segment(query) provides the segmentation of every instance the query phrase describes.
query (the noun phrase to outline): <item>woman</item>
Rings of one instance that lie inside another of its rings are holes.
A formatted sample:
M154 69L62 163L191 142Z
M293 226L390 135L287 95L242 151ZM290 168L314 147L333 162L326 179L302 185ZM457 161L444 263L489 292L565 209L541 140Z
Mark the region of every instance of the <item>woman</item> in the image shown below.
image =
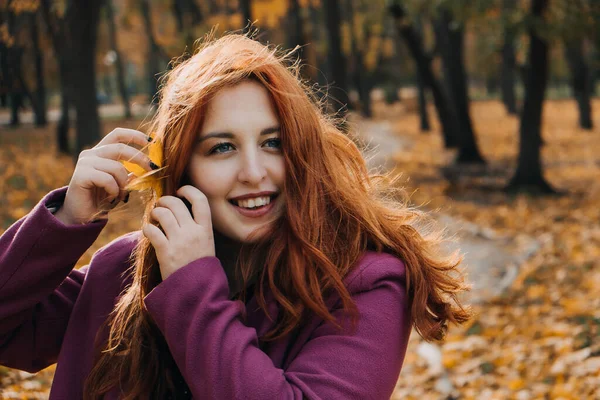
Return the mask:
M81 153L69 186L50 193L26 216L8 229L0 239L0 364L34 372L58 361L51 399L97 398L300 399L383 399L391 396L404 358L411 326L427 340L442 340L449 322L462 323L470 316L455 299L464 286L454 273L458 262L438 256L434 241L418 234L415 225L421 215L392 199L391 182L370 176L356 146L327 119L295 73L276 52L244 36L231 35L207 41L195 55L172 70L162 91L160 105L149 130L153 140L138 131L118 129L109 134L94 148ZM119 238L97 252L88 267L70 271L106 225L106 209L128 199L127 188L150 186L142 229ZM139 149L149 140L161 148L160 168ZM122 160L134 163L149 173L131 183Z

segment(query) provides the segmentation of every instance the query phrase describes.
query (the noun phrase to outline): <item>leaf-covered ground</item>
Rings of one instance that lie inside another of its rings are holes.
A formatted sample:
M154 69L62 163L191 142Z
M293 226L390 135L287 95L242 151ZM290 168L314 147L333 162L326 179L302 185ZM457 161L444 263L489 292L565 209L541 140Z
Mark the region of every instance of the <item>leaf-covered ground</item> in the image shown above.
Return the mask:
M417 335L413 335L394 399L441 399L449 394L458 399L599 399L600 395L600 131L600 100L594 103L596 129L591 132L578 129L575 103L570 101L546 102L543 134L545 145L542 155L546 178L562 195L537 197L525 194L513 195L501 191L513 172L518 146L518 120L507 116L499 103L491 102L473 103L472 113L481 149L489 163L486 176L467 179L455 178L452 185L442 178L442 168L453 154L443 151L439 134L422 134L416 129L418 121L415 115L392 119L397 134L414 139L414 146L409 152L396 154L397 168L409 178L408 187L415 191L413 201L509 235L527 234L541 241L541 249L520 267L520 272L509 293L473 308L477 315L466 327L452 329L445 344L441 345L441 368L431 361L431 352Z
M600 399L600 261L600 129L591 132L578 130L574 101L556 101L545 103L543 162L547 179L562 195L538 197L524 194L507 194L500 190L509 178L516 158L518 122L514 117L508 117L498 102L480 102L472 105L472 114L481 149L489 164L484 174L462 179L454 170L443 169L453 154L444 150L436 126L429 135L418 132L418 117L400 107L378 107L376 118L391 121L397 134L410 139L414 146L396 155L397 168L408 178L407 189L412 192L413 201L508 235L525 234L537 238L542 243L540 250L520 267L520 272L509 292L474 307L476 317L465 327L451 329L446 342L437 347L424 345L417 334L413 334L394 398L437 399L448 398L475 399ZM23 129L0 131L0 233L28 211L50 190L67 184L73 168L70 157L56 157L52 127L43 130ZM54 366L34 375L0 367L0 398L32 399L47 398ZM77 266L85 265L97 249L119 235L138 228L140 211L138 199L133 196L127 207L132 212L119 215L118 221L111 221L98 240L82 258ZM110 121L103 124L106 133L116 126L136 127L137 123ZM600 101L594 103L595 125L600 127ZM434 361L441 348L441 362ZM451 185L443 174L452 178Z

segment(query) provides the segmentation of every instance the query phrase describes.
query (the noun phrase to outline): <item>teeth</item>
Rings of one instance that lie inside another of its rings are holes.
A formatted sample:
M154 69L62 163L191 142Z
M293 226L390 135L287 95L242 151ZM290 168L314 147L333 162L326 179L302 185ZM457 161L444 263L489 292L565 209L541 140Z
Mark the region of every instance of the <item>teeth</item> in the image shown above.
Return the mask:
M270 197L266 196L264 197L260 197L252 199L238 200L234 202L236 202L238 206L245 208L254 208L259 207L270 204Z

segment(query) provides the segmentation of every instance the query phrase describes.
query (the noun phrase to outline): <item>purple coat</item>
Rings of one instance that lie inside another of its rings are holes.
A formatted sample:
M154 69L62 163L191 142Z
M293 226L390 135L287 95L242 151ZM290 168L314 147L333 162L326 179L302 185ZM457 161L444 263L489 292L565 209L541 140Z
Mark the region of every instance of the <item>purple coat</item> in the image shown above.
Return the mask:
M354 334L341 332L319 318L313 317L299 330L283 338L260 347L257 337L268 331L273 325L252 296L246 303L229 300L228 278L216 257L201 258L181 268L153 289L145 299L147 309L164 335L173 356L195 399L389 399L394 389L406 351L411 326L407 300L404 264L389 254L367 252L344 280L360 313L358 328ZM91 370L95 335L115 305L119 295L130 280L123 272L130 266L128 258L142 232L135 232L122 236L95 253L90 264L78 270L72 270L79 258L94 242L105 225L105 221L66 227L49 212L47 204L63 199L67 188L51 191L30 213L11 226L0 238L0 365L34 372L58 362L49 399L82 399L84 379ZM268 311L276 320L277 306L267 292ZM329 308L334 316L340 316L339 303L334 301ZM119 399L116 389L106 398Z

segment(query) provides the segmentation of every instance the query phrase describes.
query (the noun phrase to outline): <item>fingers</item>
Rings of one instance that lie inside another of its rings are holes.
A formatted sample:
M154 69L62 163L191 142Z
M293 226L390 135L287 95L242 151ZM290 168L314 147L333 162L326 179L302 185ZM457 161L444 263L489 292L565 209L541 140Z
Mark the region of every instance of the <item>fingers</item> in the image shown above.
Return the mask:
M108 159L100 158L96 160L92 166L94 169L108 173L112 175L118 184L120 189L124 189L127 184L129 179L128 172L124 166L120 163L116 161Z
M196 223L208 227L212 227L210 207L208 203L208 200L204 193L195 187L190 185L185 185L177 190L177 195L185 198L192 204L193 218Z
M184 226L186 223L193 222L193 218L185 205L182 200L177 198L173 196L163 196L156 202L156 207L163 207L169 209L172 213L177 221L179 226Z
M94 170L106 173L113 177L116 182L119 189L119 195L117 196L119 200L124 200L128 192L124 189L130 180L131 179L125 167L120 162L95 156L81 158L79 162L80 167L90 170Z
M103 146L108 144L121 143L129 145L137 145L141 147L147 146L149 142L149 136L139 131L133 129L123 128L118 127L105 136L98 144L98 146Z
M150 241L155 248L159 249L164 248L168 245L168 241L163 233L159 228L151 224L144 224L142 227L142 232Z
M108 194L110 199L114 199L119 198L121 192L119 186L116 181L112 175L106 172L98 170L92 169L88 175L90 179L94 186L104 189Z
M88 150L84 150L79 157L85 157L89 155L85 152L88 152L98 157L110 159L117 161L129 161L137 164L148 171L155 169L149 157L137 149L125 144L118 143L116 144L109 144Z
M176 218L171 209L164 207L160 207L158 206L151 211L150 216L152 219L159 223L165 234L167 238L173 238L180 226Z

